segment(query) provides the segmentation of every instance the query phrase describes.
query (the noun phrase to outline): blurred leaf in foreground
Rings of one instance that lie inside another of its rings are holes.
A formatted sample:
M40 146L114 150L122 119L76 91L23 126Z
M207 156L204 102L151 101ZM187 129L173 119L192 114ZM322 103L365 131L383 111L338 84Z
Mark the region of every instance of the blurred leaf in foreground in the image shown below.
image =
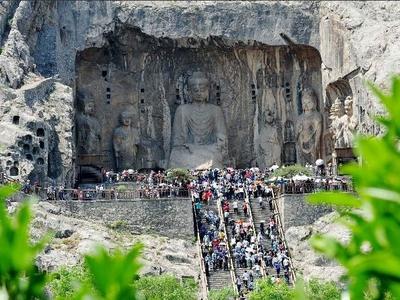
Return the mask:
M309 202L350 207L354 209L341 211L343 222L351 232L351 238L345 246L332 238L319 235L313 237L312 244L315 249L338 261L346 270L349 294L351 299L400 299L400 152L399 148L400 132L400 77L393 77L391 94L386 94L374 86L370 85L372 90L386 108L387 115L377 119L385 128L385 133L382 137L370 136L364 136L356 138L355 147L358 155L362 160L362 166L354 163L344 167L344 171L352 176L356 190L357 196L342 193L316 194L311 197Z

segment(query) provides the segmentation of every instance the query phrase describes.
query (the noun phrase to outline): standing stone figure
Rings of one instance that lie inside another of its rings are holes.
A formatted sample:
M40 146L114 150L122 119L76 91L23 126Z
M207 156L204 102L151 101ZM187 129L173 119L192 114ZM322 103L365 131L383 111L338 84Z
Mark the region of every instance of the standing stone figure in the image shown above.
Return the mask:
M321 113L317 111L317 98L314 91L311 89L304 89L303 92L302 103L303 113L299 117L297 121L297 128L296 133L299 150L299 156L303 159L299 160L303 163L307 162L313 164L319 157L320 140L322 131L322 117Z
M179 106L176 111L173 124L172 139L172 147L169 165L172 168L188 168L192 169L219 168L223 167L227 154L227 138L225 120L222 110L219 106L207 103L209 95L209 81L203 72L194 72L188 81L188 90L192 103L184 104Z
M336 149L343 148L348 148L352 147L353 141L353 133L357 125L356 120L353 115L353 99L349 96L345 98L344 104L337 98L331 108L330 113L331 124L330 129L333 135L334 144Z
M259 128L259 150L257 162L259 167L264 168L269 167L274 164L280 165L281 161L281 151L282 147L279 140L278 135L277 126L278 126L277 122L278 114L277 116L276 100L273 94L271 89L267 89L263 94L262 103L261 107L262 107L261 117L258 124Z
M94 116L95 112L95 103L93 99L87 97L83 97L78 100L78 104L80 104L80 110L77 116L77 148L79 154L101 154L101 129L100 125L98 121Z
M132 127L132 122L133 114L128 111L125 111L120 114L120 126L115 129L113 135L113 146L116 166L117 170L135 169L136 165L136 160L137 150L139 142L139 134L137 128Z

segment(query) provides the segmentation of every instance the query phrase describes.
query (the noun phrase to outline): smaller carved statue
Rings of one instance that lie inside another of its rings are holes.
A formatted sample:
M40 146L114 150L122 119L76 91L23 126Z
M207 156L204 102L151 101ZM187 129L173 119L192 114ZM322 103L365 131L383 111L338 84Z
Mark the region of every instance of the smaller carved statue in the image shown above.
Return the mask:
M80 107L80 110L77 115L77 149L79 154L101 154L101 129L100 125L98 121L95 117L95 103L93 99L85 96L81 96L78 100L78 103Z
M355 119L353 115L353 99L349 96L345 98L344 105L341 100L337 98L331 108L330 113L331 124L330 129L332 133L335 146L336 149L341 148L348 148L352 147L353 141L353 133L355 129L357 124Z
M302 103L303 113L299 117L297 121L297 128L296 132L297 140L300 152L299 154L302 156L302 162L314 163L319 155L320 142L322 130L322 117L321 113L317 109L317 98L314 91L308 88L303 90L302 97Z
M259 123L259 153L257 161L260 167L266 167L270 166L274 164L280 164L281 158L281 145L278 136L277 126L278 126L277 122L278 114L277 116L276 100L270 88L264 91L262 98L262 106L261 117Z
M135 169L136 165L136 160L137 150L139 143L139 134L138 129L132 126L132 121L133 115L130 111L125 111L120 114L120 126L115 129L113 135L113 146L116 166L117 170Z

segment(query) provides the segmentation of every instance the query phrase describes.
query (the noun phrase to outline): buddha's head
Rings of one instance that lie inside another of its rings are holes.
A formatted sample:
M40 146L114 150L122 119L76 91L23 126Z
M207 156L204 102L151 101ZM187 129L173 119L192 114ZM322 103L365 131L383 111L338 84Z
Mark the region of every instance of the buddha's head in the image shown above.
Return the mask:
M264 118L266 123L271 124L274 122L275 118L275 110L272 108L267 108L264 113Z
M189 95L192 101L198 103L207 101L209 94L209 81L206 76L203 72L195 72L189 77L188 81L188 85Z
M332 111L333 117L340 117L344 115L345 113L345 108L344 108L342 100L341 101L339 97L337 98L336 98L333 104L331 109Z
M95 111L95 103L93 99L89 99L85 101L85 114L90 115L94 115Z
M79 105L82 112L86 115L93 116L95 113L95 102L93 98L90 94L79 94L78 97L78 105Z
M304 112L308 112L315 111L317 106L317 98L313 89L307 88L304 91L303 89L302 98L302 107Z
M130 126L132 121L132 114L127 111L125 111L120 114L120 123L124 126Z

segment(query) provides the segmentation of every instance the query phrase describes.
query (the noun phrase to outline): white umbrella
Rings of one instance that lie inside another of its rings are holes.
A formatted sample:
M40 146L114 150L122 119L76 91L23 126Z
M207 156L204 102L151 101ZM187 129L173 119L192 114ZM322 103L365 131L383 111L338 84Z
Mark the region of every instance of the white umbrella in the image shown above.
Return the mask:
M294 176L291 178L295 181L305 181L309 179L309 177L305 175L298 174Z
M276 165L272 165L269 169L269 171L274 171L279 168L279 166L275 164Z
M127 170L129 174L134 174L134 170L133 169L129 169Z
M320 166L324 165L324 161L321 159L317 159L315 163L317 165L315 166Z

